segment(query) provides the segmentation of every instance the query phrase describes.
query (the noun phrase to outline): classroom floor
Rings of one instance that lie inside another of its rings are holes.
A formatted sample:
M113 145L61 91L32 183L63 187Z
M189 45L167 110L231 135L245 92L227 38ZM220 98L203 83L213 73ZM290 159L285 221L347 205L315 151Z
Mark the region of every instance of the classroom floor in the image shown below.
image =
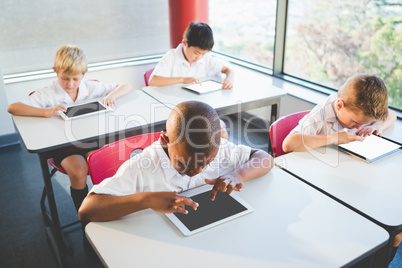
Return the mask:
M40 199L43 187L42 176L37 155L28 153L22 144L0 148L0 183L1 187L0 202L0 212L1 216L0 225L0 267L14 268L35 267L58 267L46 237L44 220L40 208ZM65 234L74 251L73 255L66 258L69 267L104 267L98 258L88 258L84 251L82 241L82 232L79 224L66 229ZM59 213L62 222L67 223L78 219L69 192L69 181L67 176L57 172L53 180ZM232 142L246 144L252 143L261 145L266 150L268 146L268 135L259 131L254 131L248 127L248 131L244 131L244 122L240 123L236 122L228 128L229 138ZM389 268L402 267L402 250L399 250Z

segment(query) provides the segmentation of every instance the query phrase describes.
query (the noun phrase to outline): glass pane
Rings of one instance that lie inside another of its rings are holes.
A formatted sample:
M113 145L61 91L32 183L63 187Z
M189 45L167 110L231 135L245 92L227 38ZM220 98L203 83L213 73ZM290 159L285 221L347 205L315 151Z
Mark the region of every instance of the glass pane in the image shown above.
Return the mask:
M209 0L209 23L214 33L215 44L213 50L219 52L267 67L272 68L273 64L273 53L275 33L276 0L255 0L251 1L237 0Z
M376 74L386 82L390 95L390 104L402 109L402 3L397 0L358 0L354 1L346 0L332 1L310 0L301 1L289 0L287 32L285 52L284 72L291 75L337 89L349 77L356 73L371 73Z
M63 44L74 44L84 49L90 63L163 53L169 49L169 34L168 1L153 0L143 1L119 0L114 1L106 0L84 0L56 1L38 0L34 1L16 0L1 0L0 5L0 63L4 74L11 74L52 68L55 52Z

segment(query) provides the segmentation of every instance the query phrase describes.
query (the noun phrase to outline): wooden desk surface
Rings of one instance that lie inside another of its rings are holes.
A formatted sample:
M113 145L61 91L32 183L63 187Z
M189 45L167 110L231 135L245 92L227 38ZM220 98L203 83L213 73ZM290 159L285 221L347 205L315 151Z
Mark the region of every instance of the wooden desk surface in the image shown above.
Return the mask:
M254 212L189 237L184 237L165 216L150 209L138 212L110 222L90 222L86 228L86 234L106 267L261 267L338 267L351 264L359 258L363 258L385 244L389 238L388 233L380 227L278 168L274 168L270 173L263 177L246 183L244 190L238 195L255 208Z

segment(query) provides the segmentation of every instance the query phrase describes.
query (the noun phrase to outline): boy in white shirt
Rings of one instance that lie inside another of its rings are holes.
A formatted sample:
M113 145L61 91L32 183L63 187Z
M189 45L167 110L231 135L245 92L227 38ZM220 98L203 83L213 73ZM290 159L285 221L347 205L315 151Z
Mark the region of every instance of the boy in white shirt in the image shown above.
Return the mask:
M167 52L155 68L150 77L149 82L149 86L164 86L183 83L183 84L200 83L200 79L211 77L216 77L222 73L227 76L223 83L222 89L231 89L233 86L233 71L226 66L222 61L212 55L208 52L213 49L214 41L212 29L205 23L199 23L191 22L185 31L182 42L178 47Z
M103 97L102 103L113 108L116 99L128 93L133 89L129 84L121 84L119 85L112 83L107 84L94 81L90 81L82 80L88 69L88 65L86 57L82 49L71 45L59 47L55 57L53 70L57 73L57 81L55 81L49 86L35 91L23 100L9 105L8 112L14 115L49 117L56 115L61 111L66 111L66 105ZM85 149L83 148L71 148L59 151L56 155L53 156L56 164L63 167L69 177L71 186L70 190L73 201L77 211L88 192L88 188L86 183L88 171L86 162L87 154L91 151L98 148Z
M168 213L177 212L187 214L186 205L195 210L199 206L188 197L180 196L179 192L205 184L214 185L211 198L213 201L218 190L230 194L233 190L241 191L246 181L262 176L270 171L273 165L272 157L266 152L245 146L238 146L220 137L220 127L219 118L215 110L205 103L194 101L187 101L177 105L170 115L166 123L167 133L161 135L161 138L132 159L128 160L122 165L114 176L93 187L79 210L79 217L82 222L97 221L110 221L141 210L149 208L159 212Z

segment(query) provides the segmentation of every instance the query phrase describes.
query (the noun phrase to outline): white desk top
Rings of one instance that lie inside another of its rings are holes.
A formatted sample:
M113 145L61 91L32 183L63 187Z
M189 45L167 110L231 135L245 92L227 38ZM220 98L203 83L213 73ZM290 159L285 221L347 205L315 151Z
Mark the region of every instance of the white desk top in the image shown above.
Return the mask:
M148 94L171 108L181 102L191 100L197 100L210 104L219 114L223 110L232 109L239 105L251 104L265 101L274 100L286 95L286 91L267 83L262 75L255 77L251 74L245 78L246 74L242 74L245 77L236 76L233 89L229 90L222 90L204 94L198 94L182 88L183 84L161 87L144 87L143 90Z
M28 151L34 153L79 141L84 141L106 135L121 132L124 136L124 132L130 129L145 127L155 123L161 123L167 120L170 109L155 100L140 90L134 90L134 91L116 101L116 111L64 121L61 117L55 116L48 118L20 116L12 116L15 125Z
M275 159L276 164L282 167L329 194L335 197L368 216L386 225L391 226L402 227L402 196L401 192L402 186L401 168L402 158L402 152L396 153L376 162L370 164L340 151L332 147L325 147L314 150L305 152L295 152L283 155Z
M263 177L246 183L245 189L238 195L255 208L254 212L189 237L184 237L164 215L149 209L132 214L115 221L99 223L91 221L86 228L86 234L107 267L251 267L339 267L349 263L360 256L364 257L378 247L384 245L390 237L385 230L278 168L274 168L270 173Z

